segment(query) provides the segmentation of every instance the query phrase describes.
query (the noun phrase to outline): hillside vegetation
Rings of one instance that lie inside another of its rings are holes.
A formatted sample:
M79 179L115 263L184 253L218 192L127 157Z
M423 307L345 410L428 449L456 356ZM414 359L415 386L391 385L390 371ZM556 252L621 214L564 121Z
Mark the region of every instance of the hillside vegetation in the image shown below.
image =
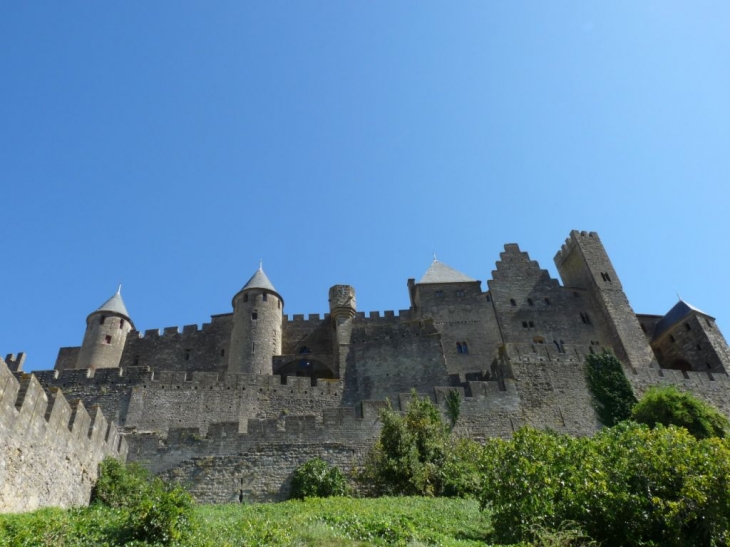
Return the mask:
M278 504L198 506L193 511L193 528L189 536L169 544L196 547L281 546L312 546L335 547L377 545L438 545L459 547L484 546L490 530L488 515L480 510L477 501L458 499L404 497L368 499L338 498L294 500ZM0 516L0 546L88 547L128 545L135 546L157 545L153 542L124 541L124 515L118 510L99 505L77 510L48 509L26 514Z

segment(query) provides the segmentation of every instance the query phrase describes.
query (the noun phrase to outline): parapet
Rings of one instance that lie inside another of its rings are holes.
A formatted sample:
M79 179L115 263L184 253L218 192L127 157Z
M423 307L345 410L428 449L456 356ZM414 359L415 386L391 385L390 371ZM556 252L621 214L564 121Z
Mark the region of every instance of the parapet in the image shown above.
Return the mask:
M561 247L561 248L557 253L554 259L556 264L560 264L567 259L582 239L587 238L600 242L600 238L596 232L592 232L572 230L569 236Z
M67 445L78 457L83 459L85 454L93 454L100 453L126 459L126 442L120 438L115 426L107 421L97 406L92 407L92 419L80 399L69 404L59 388L50 389L50 399L34 374L21 374L17 379L4 363L0 361L0 421L4 426L5 436L12 438L15 434L25 442L42 443L51 443L56 446ZM77 445L72 444L74 439L79 441Z
M24 352L20 352L17 354L8 354L5 358L4 362L10 370L14 372L18 372L22 371L23 364L26 358L26 354ZM0 362L2 362L2 358L0 358Z

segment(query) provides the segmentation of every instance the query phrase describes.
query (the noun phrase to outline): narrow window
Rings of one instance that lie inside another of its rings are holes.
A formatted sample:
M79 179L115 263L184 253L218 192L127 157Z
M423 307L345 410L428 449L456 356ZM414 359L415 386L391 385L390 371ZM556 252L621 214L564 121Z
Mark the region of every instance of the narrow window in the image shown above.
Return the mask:
M609 274L605 272L601 272L601 276L604 282L611 282L611 279Z
M258 316L257 312L253 312L251 315L251 319L253 320L257 320Z
M267 295L268 297L267 293L263 293L262 298L263 301L267 301Z
M544 297L544 301L547 306L550 306L551 304L551 303L550 299L546 297L545 299Z
M248 294L244 294L243 300L244 302L248 302Z
M510 301L511 306L515 307L517 304L516 305L516 300L513 298L511 298Z
M467 354L469 353L468 348L468 346L466 342L462 342L462 353Z
M279 310L281 307L281 302L278 298L277 301L277 306Z
M123 319L120 320L119 328L122 329L123 329L125 322L125 320Z
M443 291L439 290L435 291L435 295L438 299L439 298L443 297Z
M105 343L107 344L111 344L112 338L112 336L110 335L106 335L105 338Z
M689 323L685 323L685 328L687 331L691 331L691 327Z
M100 322L99 322L102 326L105 322L106 317L102 315L100 318Z
M221 357L225 356L225 349L221 349L220 353Z
M529 306L534 306L534 303L532 299L528 298L527 301Z
M489 302L491 302L491 296L488 292L486 296L486 301Z
M456 296L459 297L464 297L465 295L465 291L463 290L457 290L456 292Z
M456 343L457 349L457 353L462 354L463 352L463 348L460 342L458 342Z
M139 356L135 356L133 362L133 366L138 366L139 364Z
M535 326L533 321L529 321L529 323L528 323L530 328L534 328L534 326Z
M255 354L255 342L252 342L251 345L251 354Z
M522 321L522 327L524 328L528 328L528 323L526 321Z
M190 358L190 354L191 350L189 349L185 349L184 352L184 360L188 361Z

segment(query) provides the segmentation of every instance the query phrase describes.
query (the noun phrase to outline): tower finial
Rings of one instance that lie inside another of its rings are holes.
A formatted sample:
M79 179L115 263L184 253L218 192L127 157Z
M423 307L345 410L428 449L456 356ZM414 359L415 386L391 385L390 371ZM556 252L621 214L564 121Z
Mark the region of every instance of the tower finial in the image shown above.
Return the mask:
M435 250L433 252L433 260L436 261L437 261L437 256Z
M676 292L679 301L682 301L682 299L678 291L677 294Z
M117 294L121 294L122 283L119 283L118 286Z
M263 268L263 261L264 260L260 259L259 270L261 271Z

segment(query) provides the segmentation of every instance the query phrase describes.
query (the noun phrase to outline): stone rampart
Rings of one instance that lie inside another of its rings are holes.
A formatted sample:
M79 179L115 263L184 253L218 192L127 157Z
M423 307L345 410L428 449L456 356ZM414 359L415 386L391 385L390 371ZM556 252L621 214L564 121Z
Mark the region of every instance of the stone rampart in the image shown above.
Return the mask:
M17 379L4 362L0 361L0 512L21 512L47 506L71 507L88 503L92 487L98 473L98 465L105 456L113 456L125 460L127 455L127 444L113 424L108 422L98 407L92 407L90 414L79 400L69 404L60 389L52 389L49 397L33 374L20 374Z

